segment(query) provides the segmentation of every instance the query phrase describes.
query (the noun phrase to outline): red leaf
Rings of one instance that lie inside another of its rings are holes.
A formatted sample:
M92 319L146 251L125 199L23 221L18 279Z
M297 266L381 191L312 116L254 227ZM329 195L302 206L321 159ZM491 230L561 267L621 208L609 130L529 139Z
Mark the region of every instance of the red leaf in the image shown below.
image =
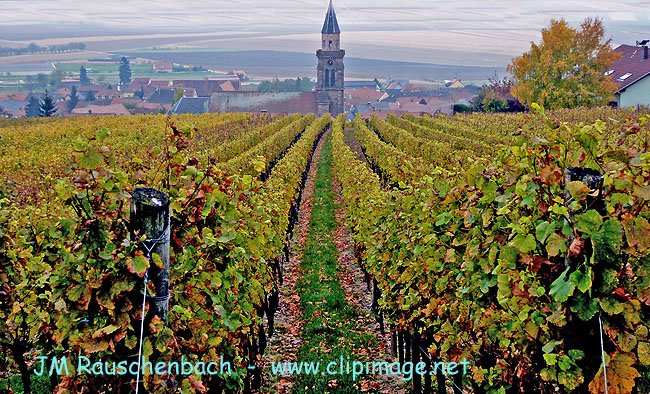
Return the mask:
M568 253L569 258L573 258L578 256L581 254L584 247L584 239L580 238L581 237L576 237L569 247L569 255Z
M198 380L192 375L190 375L189 378L189 380L193 388L202 393L205 393L207 390L202 383Z

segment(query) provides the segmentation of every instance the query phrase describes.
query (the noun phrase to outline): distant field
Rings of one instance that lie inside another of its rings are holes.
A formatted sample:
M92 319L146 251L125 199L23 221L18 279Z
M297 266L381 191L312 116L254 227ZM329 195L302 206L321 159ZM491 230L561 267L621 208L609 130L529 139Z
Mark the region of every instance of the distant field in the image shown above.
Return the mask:
M105 53L89 51L82 52L76 52L52 54L52 53L9 56L0 57L0 66L5 65L17 65L37 63L45 63L54 61L71 60L85 60L91 58L104 57Z
M177 53L200 52L226 52L235 51L235 49L211 48L199 48L191 47L181 48L175 47L173 48L158 48L154 49L150 48L136 49L120 51L122 53L126 53L130 54L135 53L141 54L146 53Z
M102 73L119 72L119 64L115 63L108 63L104 64L98 63L87 64L83 63L57 63L56 67L66 72L79 72L80 66L84 66L91 75L93 72ZM144 73L152 71L152 64L131 64L130 66L132 73Z
M226 70L236 68L241 68L251 75L266 77L284 77L307 76L314 77L316 69L316 54L262 50L240 51L208 50L196 50L182 49L180 50L152 50L120 53L147 59L172 61L176 63L200 65L217 70ZM505 70L494 67L462 66L454 66L420 63L353 58L345 58L346 77L355 78L393 78L434 80L450 79L456 77L465 80L484 80L496 71L501 73Z

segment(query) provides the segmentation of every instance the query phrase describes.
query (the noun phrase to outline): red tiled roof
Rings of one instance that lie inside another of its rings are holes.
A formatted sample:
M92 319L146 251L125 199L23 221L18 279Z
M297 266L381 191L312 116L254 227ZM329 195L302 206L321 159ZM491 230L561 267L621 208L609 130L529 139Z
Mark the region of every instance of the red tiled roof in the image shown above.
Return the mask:
M22 101L27 99L28 93L22 92L13 92L7 96L9 100L10 99L16 101Z
M154 70L161 71L172 71L173 69L173 63L170 61L155 61L153 65Z
M76 108L72 110L72 113L82 115L130 115L130 114L123 104L114 104L110 105L104 106L93 105L89 105L84 108Z
M624 89L644 78L646 76L650 75L650 59L644 59L644 48L635 46L626 45L622 45L615 49L615 52L619 53L623 56L612 65L610 71L614 71L608 76L618 85L619 91ZM619 78L629 73L632 75L621 81Z
M150 80L149 86L153 87L162 88L166 88L171 86L170 81L164 80L165 81L156 80L152 80L151 82Z
M236 91L235 87L233 85L230 81L226 81L219 86L221 90L221 91L228 92Z
M380 99L384 94L384 92L373 90L375 89L362 88L364 89L349 90L345 90L344 94L346 98L347 97L360 98L367 101L375 101Z
M140 77L133 79L131 83L124 91L124 93L134 93L138 91L143 87L144 87L148 86L151 81L151 79L149 78L143 77Z

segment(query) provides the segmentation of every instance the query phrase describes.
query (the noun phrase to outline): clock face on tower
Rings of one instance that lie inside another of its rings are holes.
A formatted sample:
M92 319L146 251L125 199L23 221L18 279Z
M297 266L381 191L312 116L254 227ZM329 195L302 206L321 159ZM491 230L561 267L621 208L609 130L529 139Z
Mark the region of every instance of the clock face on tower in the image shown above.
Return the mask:
M334 62L332 58L330 58L327 60L327 64L331 66L331 64L332 66Z

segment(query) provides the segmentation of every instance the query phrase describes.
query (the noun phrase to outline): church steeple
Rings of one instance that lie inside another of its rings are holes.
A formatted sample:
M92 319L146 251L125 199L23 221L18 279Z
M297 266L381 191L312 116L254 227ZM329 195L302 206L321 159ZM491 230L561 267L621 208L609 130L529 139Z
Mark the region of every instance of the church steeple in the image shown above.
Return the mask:
M343 59L346 51L340 49L340 38L341 34L332 1L330 0L324 23L322 30L322 47L317 52L318 63L317 70L317 84L316 88L317 96L317 113L321 115L328 112L335 116L344 112L344 68Z
M329 7L327 11L322 31L323 34L340 34L340 30L338 24L335 11L331 0L330 0Z

